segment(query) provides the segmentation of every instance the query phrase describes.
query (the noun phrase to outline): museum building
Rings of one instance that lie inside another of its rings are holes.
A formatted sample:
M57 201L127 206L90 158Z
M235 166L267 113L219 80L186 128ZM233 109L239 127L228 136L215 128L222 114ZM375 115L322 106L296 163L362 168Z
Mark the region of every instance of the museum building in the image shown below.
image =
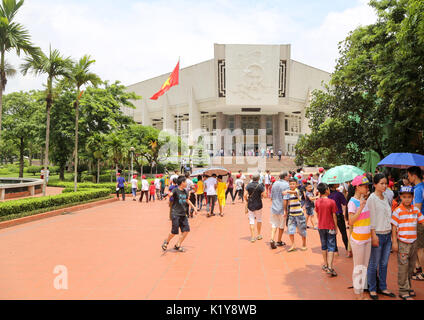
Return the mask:
M252 141L255 151L259 146L260 141L275 152L281 149L285 155L294 155L294 148L300 135L309 133L308 121L305 117L305 111L309 104L313 90L320 89L330 80L330 73L291 59L291 45L266 45L214 44L214 58L179 70L179 85L174 86L157 100L148 99L158 91L169 76L169 73L128 86L127 90L142 96L142 99L134 102L136 109L123 108L124 113L133 117L136 122L163 130L174 131L192 145L202 131L212 137L207 148L213 150L219 136L230 134L237 129L254 136Z

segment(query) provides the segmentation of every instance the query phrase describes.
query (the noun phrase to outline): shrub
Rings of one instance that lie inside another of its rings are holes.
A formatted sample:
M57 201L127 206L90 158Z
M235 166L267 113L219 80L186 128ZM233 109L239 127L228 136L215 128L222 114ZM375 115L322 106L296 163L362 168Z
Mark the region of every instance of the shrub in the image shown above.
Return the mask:
M27 172L30 173L31 173L35 176L37 173L40 174L42 169L42 167L40 166L31 166L27 168Z
M81 202L93 199L105 197L110 195L110 189L99 189L83 190L73 193L67 193L58 195L43 197L21 199L19 200L13 200L7 201L0 203L0 216L4 216L14 214L33 211L41 209L72 204L77 204Z

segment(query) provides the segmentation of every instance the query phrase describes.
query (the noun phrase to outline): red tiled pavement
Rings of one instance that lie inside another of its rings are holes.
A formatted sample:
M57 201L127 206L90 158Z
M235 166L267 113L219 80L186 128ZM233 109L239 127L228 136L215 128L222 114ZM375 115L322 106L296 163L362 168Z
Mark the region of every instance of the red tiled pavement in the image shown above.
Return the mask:
M206 218L204 211L190 221L191 231L184 243L186 252L180 254L171 249L177 239L173 239L166 254L159 248L170 230L168 202L160 201L139 204L128 197L127 201L116 202L84 210L68 215L62 215L0 230L0 299L231 299L354 299L353 291L347 288L351 285L352 260L344 257L346 251L339 244L340 256L336 258L335 267L339 277L329 279L321 270L322 259L318 232L309 229L307 238L308 250L288 253L286 247L271 250L269 246L270 229L269 218L270 200L264 200L263 219L263 240L250 244L249 228L242 204L228 204L225 209L226 214L223 218L218 216ZM58 290L54 288L54 279L59 275L52 273L57 265L65 265L68 272L68 290ZM388 274L388 287L397 294L397 274L396 255L391 255ZM424 282L412 281L419 299L424 298ZM288 243L288 237L285 233L283 240ZM296 239L300 245L300 237Z

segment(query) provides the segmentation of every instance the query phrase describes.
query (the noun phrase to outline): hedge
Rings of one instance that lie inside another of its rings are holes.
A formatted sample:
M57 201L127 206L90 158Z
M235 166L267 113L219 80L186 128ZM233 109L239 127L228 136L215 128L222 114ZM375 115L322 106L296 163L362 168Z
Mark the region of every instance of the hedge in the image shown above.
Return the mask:
M108 183L98 183L100 184L89 182L82 182L77 184L77 190L94 189L100 189L98 188L109 189L110 194L111 193L115 193L116 191L116 182ZM49 182L49 186L56 187L61 187L65 188L64 193L73 192L74 188L74 182L70 182L59 181L52 183ZM131 185L129 182L125 188L125 193L131 193ZM141 181L138 181L138 190L140 190L141 186ZM150 183L151 179L147 179L150 185Z
M58 195L43 197L19 199L20 200L13 200L7 201L0 203L0 216L15 214L33 211L41 209L71 204L77 204L81 202L93 199L99 198L106 197L110 195L110 190L104 188L102 189L98 189L84 190L78 191L74 193L66 193Z

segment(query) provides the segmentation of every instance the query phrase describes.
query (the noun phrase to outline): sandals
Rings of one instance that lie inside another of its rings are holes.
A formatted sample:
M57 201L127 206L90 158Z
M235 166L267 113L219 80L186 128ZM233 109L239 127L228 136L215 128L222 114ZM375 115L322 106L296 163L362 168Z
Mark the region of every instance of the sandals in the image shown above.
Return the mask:
M288 252L292 252L298 250L294 247L292 247L288 249Z
M250 242L253 243L257 240L255 238L251 238Z
M174 248L175 250L180 252L184 252L185 250L180 246L175 245Z
M411 278L413 279L411 280L424 281L424 274L421 272L417 272L419 273L414 273Z
M390 292L386 293L388 292L382 292L382 291L379 293L385 296L387 296L393 298L397 297L394 295L396 294L394 294ZM412 298L411 292L412 291L409 291L409 294Z
M277 247L274 240L271 240L270 243L271 249L276 249Z
M413 300L412 297L413 296L407 295L405 296L399 295L400 298L404 300Z
M309 248L305 247L301 247L300 249L301 251L305 251Z
M275 244L278 246L284 246L287 244L281 241L280 241Z
M336 271L333 269L328 268L326 272L328 272L326 273L332 277L336 277L337 275Z
M168 243L165 239L162 245L162 250L165 251L167 250L167 247Z
M327 272L328 268L328 266L327 265L323 265L322 268L323 271Z
M263 239L262 235L258 235L256 238L256 240L262 240Z
M412 297L416 297L416 294L414 290L409 290L409 296ZM394 293L393 296L395 296Z

